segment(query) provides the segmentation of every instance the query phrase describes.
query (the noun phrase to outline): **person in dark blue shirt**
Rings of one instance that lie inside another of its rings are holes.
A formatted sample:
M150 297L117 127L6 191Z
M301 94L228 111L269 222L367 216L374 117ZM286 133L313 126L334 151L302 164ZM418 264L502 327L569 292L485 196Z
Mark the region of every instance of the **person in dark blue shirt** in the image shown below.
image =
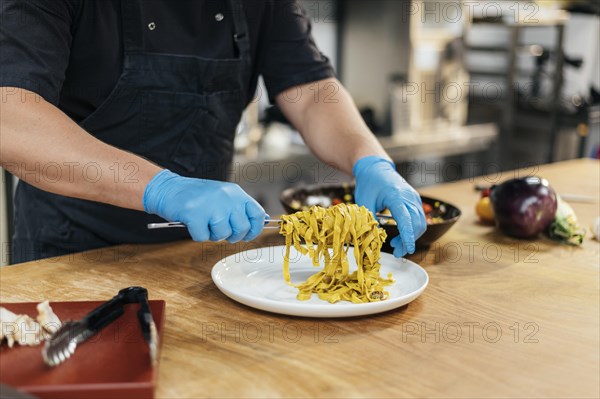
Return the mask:
M374 212L389 207L400 226L400 235L394 243L396 257L414 251L414 242L426 229L419 196L398 174L393 163L362 120L349 95L336 78L328 59L318 50L311 35L311 25L297 0L182 0L178 1L106 0L3 0L0 4L0 85L2 92L2 146L0 164L20 179L15 200L15 231L12 254L14 263L123 243L153 243L191 237L196 241L253 240L262 230L267 216L263 208L236 184L226 182L226 172L232 160L235 128L245 107L252 101L259 76L263 76L269 97L300 132L309 147L320 158L357 178L356 201ZM166 220L183 222L188 228L157 231L146 230L147 224ZM333 101L313 101L317 98L327 98Z

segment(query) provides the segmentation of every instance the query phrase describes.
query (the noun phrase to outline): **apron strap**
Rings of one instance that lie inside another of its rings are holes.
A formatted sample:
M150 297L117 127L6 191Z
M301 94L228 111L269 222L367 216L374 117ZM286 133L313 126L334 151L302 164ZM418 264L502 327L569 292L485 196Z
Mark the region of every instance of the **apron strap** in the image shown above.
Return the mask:
M124 50L125 54L138 54L143 52L143 26L141 5L141 1L137 0L121 0L123 39Z
M234 30L234 35L233 37L239 53L239 58L246 63L250 62L250 45L249 34L242 0L229 0L233 18Z

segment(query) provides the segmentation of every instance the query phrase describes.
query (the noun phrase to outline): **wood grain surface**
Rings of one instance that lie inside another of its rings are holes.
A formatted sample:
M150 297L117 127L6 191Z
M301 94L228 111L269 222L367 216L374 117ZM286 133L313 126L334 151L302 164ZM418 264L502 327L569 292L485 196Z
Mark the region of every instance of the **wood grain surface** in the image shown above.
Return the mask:
M421 193L453 203L464 211L460 220L438 243L409 257L427 270L431 282L421 297L402 309L370 317L319 320L280 316L251 309L229 299L219 292L210 278L210 269L220 258L252 247L282 244L277 234L267 233L254 243L242 245L179 243L148 246L122 246L70 256L0 268L0 302L87 300L108 300L122 287L140 285L148 288L151 299L166 299L166 319L157 393L158 398L237 397L423 397L466 398L510 397L599 398L600 323L599 242L587 237L581 249L564 246L543 238L533 241L519 241L502 236L494 228L479 224L473 210L478 194L472 189L476 182L497 183L516 175L534 174L546 177L558 192L599 197L600 168L597 161L578 160L427 188ZM584 227L599 215L599 203L572 203Z

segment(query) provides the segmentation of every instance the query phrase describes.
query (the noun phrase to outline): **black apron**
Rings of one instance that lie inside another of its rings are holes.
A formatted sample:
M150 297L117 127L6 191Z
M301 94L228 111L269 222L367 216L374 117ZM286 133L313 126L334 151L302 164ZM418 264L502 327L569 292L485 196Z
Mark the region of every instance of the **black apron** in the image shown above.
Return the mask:
M124 58L123 72L109 97L90 115L80 123L81 127L104 142L139 155L184 176L226 181L227 171L232 161L235 130L247 101L249 88L251 65L249 38L241 0L229 0L234 27L233 38L236 45L237 57L233 59L208 59L200 57L169 54L145 53L143 47L143 35L150 27L142 20L142 0L122 0L122 15ZM18 185L15 200L15 234L13 240L12 264L123 243L156 243L188 238L187 229L147 230L146 224L164 221L157 216L104 204L47 193L21 181ZM120 181L130 178L136 165L115 165L114 169L100 171L113 175L118 168ZM86 165L86 178L95 179L98 168L93 164Z

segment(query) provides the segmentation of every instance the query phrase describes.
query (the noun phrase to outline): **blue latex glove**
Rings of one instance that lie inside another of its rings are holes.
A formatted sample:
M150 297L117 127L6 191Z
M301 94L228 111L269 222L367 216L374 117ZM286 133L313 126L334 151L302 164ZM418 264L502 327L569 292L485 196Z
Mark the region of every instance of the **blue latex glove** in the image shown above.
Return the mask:
M246 193L236 184L212 180L188 178L180 176L167 170L163 170L156 175L146 187L143 199L144 208L146 212L157 215L171 222L181 222L186 225L194 241L217 241L226 240L232 244L241 240L250 241L257 237L263 230L265 221L268 217L261 205Z
M415 250L415 242L426 230L427 226L420 196L397 172L394 163L384 158L376 156L368 156L358 160L352 169L356 180L355 199L357 204L365 206L374 214L388 208L397 224L400 234L391 241L391 245L394 249L394 256L400 258L408 253L412 254Z

